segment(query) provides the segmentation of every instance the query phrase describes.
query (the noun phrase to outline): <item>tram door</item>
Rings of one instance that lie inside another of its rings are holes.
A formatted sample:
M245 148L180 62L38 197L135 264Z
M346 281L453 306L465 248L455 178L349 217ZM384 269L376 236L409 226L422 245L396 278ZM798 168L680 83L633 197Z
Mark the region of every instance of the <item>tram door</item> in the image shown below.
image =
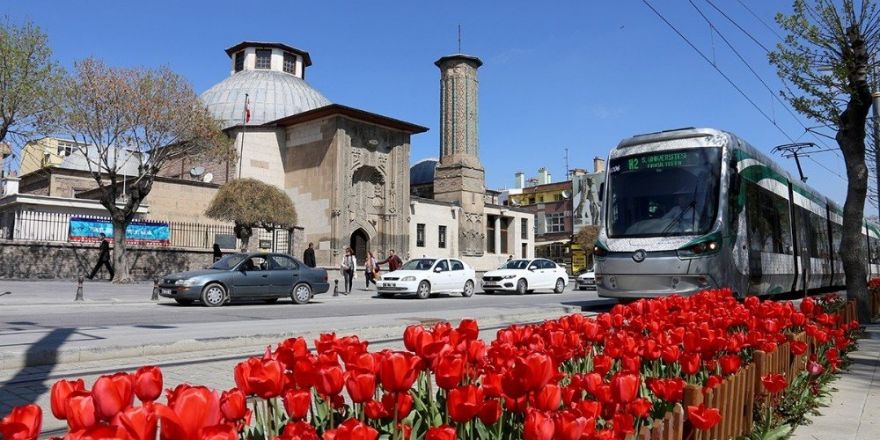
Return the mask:
M796 246L798 266L798 281L796 290L801 291L805 291L811 287L812 273L812 269L811 260L812 256L811 251L814 247L811 241L815 239L812 233L809 213L805 208L794 205L795 228L797 232L797 246Z

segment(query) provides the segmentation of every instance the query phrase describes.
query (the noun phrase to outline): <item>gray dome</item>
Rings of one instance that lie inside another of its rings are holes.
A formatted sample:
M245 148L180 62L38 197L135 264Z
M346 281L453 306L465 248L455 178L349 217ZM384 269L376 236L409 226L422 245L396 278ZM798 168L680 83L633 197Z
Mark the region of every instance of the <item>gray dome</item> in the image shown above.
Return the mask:
M244 70L233 74L201 94L200 98L214 117L219 120L224 128L243 123L245 98L245 94L249 94L249 105L251 113L249 125L257 125L332 104L329 100L299 77L283 72L267 70Z
M423 159L410 168L410 185L419 185L433 183L435 175L435 171L438 164L438 160L433 158L426 158L428 159Z

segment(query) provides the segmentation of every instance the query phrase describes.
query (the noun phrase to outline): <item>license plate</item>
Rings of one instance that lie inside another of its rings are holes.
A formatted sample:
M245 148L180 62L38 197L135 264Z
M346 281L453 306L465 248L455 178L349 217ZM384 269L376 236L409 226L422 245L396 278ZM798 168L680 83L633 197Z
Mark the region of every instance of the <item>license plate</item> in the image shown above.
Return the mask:
M396 284L394 283L390 283L386 282L385 284L384 282L384 287L396 287Z
M171 290L170 289L166 289L162 288L164 289L160 289L160 293L163 294L171 294Z

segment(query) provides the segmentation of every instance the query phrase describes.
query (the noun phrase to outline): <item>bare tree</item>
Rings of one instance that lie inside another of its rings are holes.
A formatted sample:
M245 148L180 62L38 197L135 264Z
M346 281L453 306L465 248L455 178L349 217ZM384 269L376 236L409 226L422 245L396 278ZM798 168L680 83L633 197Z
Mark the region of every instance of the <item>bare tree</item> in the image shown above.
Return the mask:
M0 145L14 137L21 144L34 133L41 130L55 106L55 93L63 72L59 65L51 59L51 50L47 44L47 37L39 28L28 22L20 26L13 25L7 20L0 25Z
M109 212L114 229L113 239L114 245L113 259L117 275L114 282L131 282L126 249L126 228L134 218L138 208L150 192L154 178L167 160L179 154L204 155L231 155L231 144L216 121L201 103L186 80L166 68L153 69L137 68L111 68L93 58L76 63L74 74L64 81L61 92L59 115L56 122L58 131L68 134L77 144L78 153L84 158L100 190L100 202Z
M584 225L574 237L574 243L578 244L585 254L586 262L588 268L592 266L591 262L594 246L599 234L599 227L596 225Z
M844 156L848 184L843 219L843 231L840 256L844 265L848 295L858 300L860 322L867 322L869 318L866 271L866 249L861 235L868 184L868 168L866 164L866 121L872 102L868 75L872 66L870 58L876 54L880 29L876 4L871 0L794 0L792 15L777 14L777 21L787 33L785 40L769 56L770 62L776 66L780 77L794 88L788 87L780 93L798 111L820 123L836 129L836 140Z
M234 222L234 229L236 236L242 241L242 251L248 250L250 246L250 238L253 234L253 228L263 228L269 231L279 228L290 228L296 225L297 219L297 214L292 201L285 193L276 187L251 178L233 180L223 185L215 196L205 213L206 216L219 220Z

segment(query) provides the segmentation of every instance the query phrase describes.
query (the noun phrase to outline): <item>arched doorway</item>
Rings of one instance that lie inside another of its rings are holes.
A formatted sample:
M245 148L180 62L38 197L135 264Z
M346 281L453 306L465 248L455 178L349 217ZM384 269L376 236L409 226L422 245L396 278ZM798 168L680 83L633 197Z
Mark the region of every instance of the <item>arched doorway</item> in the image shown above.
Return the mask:
M359 228L351 235L350 246L359 264L361 264L365 261L369 244L369 236L364 230Z

